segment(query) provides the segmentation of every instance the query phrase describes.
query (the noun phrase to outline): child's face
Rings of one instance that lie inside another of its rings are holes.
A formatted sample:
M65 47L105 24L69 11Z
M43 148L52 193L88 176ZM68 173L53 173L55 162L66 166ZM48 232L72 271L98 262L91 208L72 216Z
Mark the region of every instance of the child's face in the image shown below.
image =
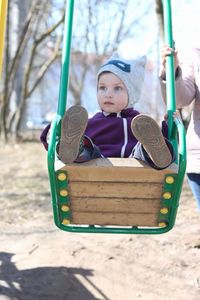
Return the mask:
M102 110L103 111L109 113L115 113L119 112L127 107L128 103L128 93L126 88L122 81L115 75L112 73L104 73L99 77L97 93L97 97L99 105Z

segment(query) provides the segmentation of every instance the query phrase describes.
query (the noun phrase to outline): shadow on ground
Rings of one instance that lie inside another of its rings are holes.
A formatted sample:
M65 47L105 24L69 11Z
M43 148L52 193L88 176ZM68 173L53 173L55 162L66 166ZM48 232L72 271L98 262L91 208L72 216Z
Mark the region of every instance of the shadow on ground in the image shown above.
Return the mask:
M42 267L22 270L18 270L12 261L13 253L0 252L0 299L23 300L41 300L39 299L55 300L109 300L98 287L93 284L91 278L93 275L93 271L88 269L59 267Z

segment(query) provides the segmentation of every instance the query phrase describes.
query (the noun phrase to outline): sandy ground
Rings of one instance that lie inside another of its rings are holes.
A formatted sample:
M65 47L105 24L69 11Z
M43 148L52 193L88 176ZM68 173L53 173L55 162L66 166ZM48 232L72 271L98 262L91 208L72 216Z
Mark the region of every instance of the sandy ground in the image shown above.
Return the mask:
M173 230L166 234L153 236L145 235L124 235L68 233L57 229L53 223L49 188L46 165L46 154L39 143L27 143L22 145L8 146L0 146L0 164L1 168L0 187L0 300L46 300L132 300L136 299L149 300L200 300L200 215L197 211L196 204L185 182L182 194L176 224Z

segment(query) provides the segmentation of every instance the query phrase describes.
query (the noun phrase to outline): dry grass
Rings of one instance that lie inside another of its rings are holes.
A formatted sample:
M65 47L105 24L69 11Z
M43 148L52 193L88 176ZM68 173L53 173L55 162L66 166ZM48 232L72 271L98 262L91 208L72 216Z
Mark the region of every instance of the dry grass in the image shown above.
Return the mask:
M36 226L38 223L38 220L47 222L50 221L51 215L50 191L49 187L46 163L46 153L42 148L41 144L37 143L24 143L11 146L12 145L8 145L1 147L0 152L1 177L0 186L0 195L1 199L0 204L0 225L1 229L7 227L7 225L12 223L25 225L29 221L37 220Z
M1 246L0 259L0 299L33 300L46 299L50 300L61 299L86 300L92 299L129 300L139 299L148 300L165 300L169 298L177 300L199 300L200 287L199 248L195 246L199 240L200 234L200 217L196 208L196 204L186 183L184 185L175 227L169 233L162 235L104 235L63 233L53 225L52 213L46 163L46 152L39 143L25 143L17 145L9 145L0 147L0 163L1 167L0 186L0 242Z

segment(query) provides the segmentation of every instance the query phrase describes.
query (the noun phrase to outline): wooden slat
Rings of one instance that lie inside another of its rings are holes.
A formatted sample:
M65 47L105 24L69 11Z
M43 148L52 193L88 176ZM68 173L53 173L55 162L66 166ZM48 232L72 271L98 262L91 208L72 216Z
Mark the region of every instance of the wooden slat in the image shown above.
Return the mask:
M70 207L72 215L71 223L75 224L123 226L143 226L156 227L160 205L160 198L162 193L164 178L165 174L177 174L177 168L175 165L165 170L159 171L143 165L135 159L108 158L104 159L98 159L89 161L88 163L57 166L55 170L66 170L68 173L69 185Z
M76 224L80 224L101 225L107 225L107 226L111 225L116 226L114 225L123 226L147 226L152 227L157 226L157 214L124 214L116 213L118 214L106 213L94 213L78 212L74 212L72 215L71 223Z
M165 174L173 173L177 173L177 169L175 165L170 166L170 168L163 170L158 171L148 166L144 166L143 164L136 160L132 158L107 158L103 159L98 159L92 160L86 163L78 164L75 163L70 165L62 166L61 170L67 170L69 177L69 182L76 181L113 181L117 182L121 181L126 182L163 182Z
M94 198L92 197L126 198L133 198L134 194L138 198L149 198L151 199L160 198L162 190L162 184L155 184L145 183L147 184L139 183L130 183L100 182L71 182L70 184L69 191L70 197L87 197Z
M151 200L147 199L130 199L126 198L122 199L106 198L73 198L73 196L70 200L70 208L72 212L72 214L75 212L98 212L103 213L101 212L120 213L158 213L160 206L160 199Z
M109 169L103 168L91 168L71 167L71 166L65 169L68 171L69 176L69 180L70 182L77 181L91 181L89 182L97 181L101 181L130 182L163 182L165 176L161 173L148 169L122 168L124 167L118 168L107 168Z

